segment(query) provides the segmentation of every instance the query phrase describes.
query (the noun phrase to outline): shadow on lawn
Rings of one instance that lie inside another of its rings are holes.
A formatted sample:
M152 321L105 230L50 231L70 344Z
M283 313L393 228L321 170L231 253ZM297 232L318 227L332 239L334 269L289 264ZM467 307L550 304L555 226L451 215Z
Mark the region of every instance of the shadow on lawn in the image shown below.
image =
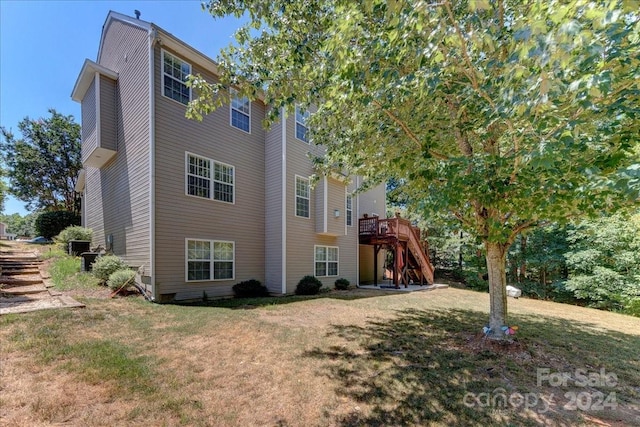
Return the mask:
M336 393L363 407L337 417L336 424L344 426L429 425L574 425L582 421L580 412L563 409L565 393L570 390L585 391L585 389L551 387L537 384L537 368L549 368L550 372L574 372L577 368L599 373L600 367L619 376L616 388L618 404L632 402L638 395L631 385L640 383L637 363L627 362L627 366L621 367L620 361L636 360L640 347L638 337L610 331L605 332L549 317L514 316L512 320L520 326L520 331L513 344L504 345L484 340L480 330L486 321L486 314L467 310L425 311L401 310L393 321L375 321L366 326L335 326L329 334L331 339L339 338L345 344L327 348L317 348L303 355L327 362L319 375L325 375L339 384ZM622 404L618 412L605 414L607 419L633 420L632 410ZM610 393L611 389L595 387L587 391Z
M363 289L352 289L347 291L333 290L315 295L306 296L304 295L295 295L275 296L251 298L227 298L215 299L187 302L176 302L175 305L192 306L200 306L215 307L235 309L249 309L267 306L282 305L316 299L325 299L354 300L384 296L398 295L398 293L386 291Z

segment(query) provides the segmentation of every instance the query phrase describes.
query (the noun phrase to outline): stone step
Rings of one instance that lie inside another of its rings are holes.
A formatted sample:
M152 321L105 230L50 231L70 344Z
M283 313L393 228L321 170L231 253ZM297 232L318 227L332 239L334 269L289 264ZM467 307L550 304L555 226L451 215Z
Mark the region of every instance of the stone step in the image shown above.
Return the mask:
M41 277L18 278L4 277L0 277L0 288L4 289L9 288L15 287L26 286L36 284L42 284L43 282Z
M1 273L2 271L2 276L12 276L16 275L35 274L40 274L40 270L37 268L5 268L3 267Z
M43 292L47 292L47 288L42 284L32 284L27 286L7 287L0 287L0 294L13 295L17 295L34 294Z

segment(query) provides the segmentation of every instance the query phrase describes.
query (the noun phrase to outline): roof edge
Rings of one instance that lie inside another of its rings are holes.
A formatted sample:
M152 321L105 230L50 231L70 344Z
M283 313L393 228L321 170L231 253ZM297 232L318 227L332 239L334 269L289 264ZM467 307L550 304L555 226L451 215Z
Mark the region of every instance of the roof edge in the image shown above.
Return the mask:
M96 72L112 79L113 80L118 80L118 73L115 72L86 58L84 63L74 86L71 96L72 100L81 103L94 77Z

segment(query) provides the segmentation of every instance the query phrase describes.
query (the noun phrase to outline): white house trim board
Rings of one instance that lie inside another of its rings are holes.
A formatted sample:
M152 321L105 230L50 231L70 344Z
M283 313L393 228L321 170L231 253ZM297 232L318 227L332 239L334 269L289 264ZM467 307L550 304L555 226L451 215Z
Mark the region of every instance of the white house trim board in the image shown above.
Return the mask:
M97 78L97 74L103 75L115 81L118 81L118 73L115 72L88 59L85 59L85 61L73 89L71 96L72 100L81 103L85 95L93 80Z
M328 231L328 180L326 175L324 175L323 178L323 214L323 233L327 233Z
M155 283L155 255L156 251L155 246L155 219L156 215L155 208L155 62L154 47L157 35L154 29L149 28L149 106L149 203L149 272L145 272L150 278L150 283L153 301L159 301L159 295L157 287Z
M281 289L283 295L287 293L286 285L287 279L287 195L287 175L287 155L286 120L286 113L283 107L281 111L282 153L282 164L281 205L281 227L282 231L281 240L282 254Z

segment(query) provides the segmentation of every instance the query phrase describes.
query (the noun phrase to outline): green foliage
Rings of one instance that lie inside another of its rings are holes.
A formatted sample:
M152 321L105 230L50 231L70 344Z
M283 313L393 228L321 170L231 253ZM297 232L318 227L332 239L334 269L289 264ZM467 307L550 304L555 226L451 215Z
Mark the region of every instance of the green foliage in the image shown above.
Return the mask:
M625 299L623 304L624 306L624 311L625 313L633 316L640 317L640 297L632 297L634 298L629 298Z
M7 224L7 232L16 234L19 237L35 236L35 220L39 214L33 213L24 216L24 217L17 213L13 214L9 215L0 214L0 221Z
M50 108L50 117L36 120L25 117L17 126L23 138L17 139L12 132L4 127L0 128L4 141L0 145L6 156L5 160L11 193L21 200L27 203L27 207L32 210L37 209L53 210L58 209L79 213L80 207L80 196L74 191L78 173L82 167L81 152L80 126L74 122L73 116L65 116Z
M126 264L120 257L113 255L106 255L97 258L92 267L92 274L97 278L103 283L107 282L111 274L119 270L123 270L129 268Z
M0 163L0 212L4 212L4 204L6 197L8 194L8 189L4 181L6 174L4 167Z
M350 284L351 285L349 280L345 278L340 278L335 281L335 289L342 290L347 290L350 288Z
M445 211L494 255L487 257L494 271L504 269L504 253L519 234L546 221L564 221L571 216L616 211L636 201L640 193L639 164L636 148L640 132L638 79L640 35L640 16L629 2L607 0L586 6L579 0L468 2L369 1L363 2L325 0L305 2L251 0L242 2L209 0L203 5L213 16L247 16L247 23L236 32L236 43L225 49L218 60L222 74L219 83L212 86L197 76L191 82L199 96L189 105L188 116L197 118L228 101L228 85L237 85L241 94L254 99L260 95L271 107L267 123L275 123L283 110L291 116L296 105L318 107L308 120L311 142L325 146L327 155L315 162L320 174L341 171L361 176L364 188L393 178L399 185L408 208L430 215ZM491 323L495 330L506 321L506 299L501 297L507 277L492 275Z
M576 229L569 232L570 250L565 256L570 272L565 286L578 298L585 300L594 307L619 310L636 304L635 300L640 297L640 214L630 218L619 214L611 217L603 217L594 221L583 221Z
M51 238L61 233L66 228L70 226L76 226L80 225L81 220L80 216L75 213L67 211L51 211L49 212L44 212L38 215L35 221L35 230L37 234L50 239Z
M253 279L245 281L235 284L232 288L235 298L248 298L265 297L269 296L268 290L260 281Z
M110 274L108 278L106 283L108 287L115 291L122 289L126 291L133 290L136 288L133 285L136 272L128 268L117 270Z
M71 257L62 252L57 251L53 251L49 254L52 254L53 261L49 270L52 280L57 290L89 289L98 285L98 281L93 275L84 272L80 272L80 263L77 257Z
M86 228L79 226L70 226L61 231L56 237L55 240L56 242L61 244L64 248L68 248L68 243L73 240L90 241L92 240L92 235L93 233L91 229Z
M318 294L322 286L322 282L314 276L308 275L302 278L297 285L295 292L296 295L314 295Z

